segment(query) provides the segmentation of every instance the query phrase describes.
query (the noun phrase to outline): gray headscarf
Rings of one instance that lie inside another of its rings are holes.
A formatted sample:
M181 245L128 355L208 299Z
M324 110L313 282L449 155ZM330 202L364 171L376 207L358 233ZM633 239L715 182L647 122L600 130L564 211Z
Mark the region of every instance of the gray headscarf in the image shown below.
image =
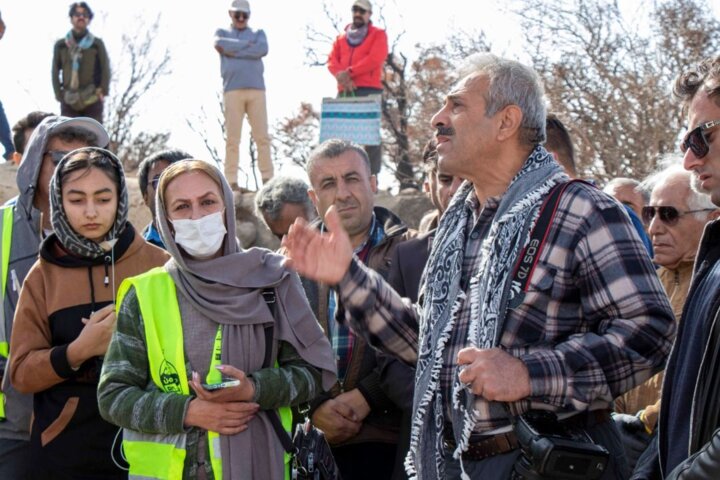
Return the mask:
M50 184L50 200L51 220L54 232L64 247L72 253L81 257L95 259L103 256L113 247L116 240L127 224L128 210L128 195L123 168L119 159L110 151L97 147L85 147L71 151L61 159L56 168ZM113 225L106 235L105 241L99 244L77 233L70 225L62 201L62 180L59 173L71 158L80 153L88 153L93 158L101 157L103 161L108 161L117 172L119 182L117 211L115 221Z
M290 343L305 361L322 371L323 389L330 389L336 380L335 365L330 344L312 313L305 297L298 277L283 266L284 257L260 248L241 250L234 234L236 230L233 194L228 183L219 171L213 166L222 182L227 233L223 242L222 256L214 259L197 260L183 254L176 243L167 217L164 193L159 190L156 195L157 223L163 242L172 257L165 266L175 282L177 290L202 314L223 326L222 362L251 373L262 367L265 353L264 327L274 322L274 339ZM282 447L266 415L260 415L248 424L249 429L238 435L221 437L223 464L223 478L274 479L283 477ZM264 288L274 288L278 302L277 315L274 319L262 295ZM178 168L184 161L174 163L170 168Z

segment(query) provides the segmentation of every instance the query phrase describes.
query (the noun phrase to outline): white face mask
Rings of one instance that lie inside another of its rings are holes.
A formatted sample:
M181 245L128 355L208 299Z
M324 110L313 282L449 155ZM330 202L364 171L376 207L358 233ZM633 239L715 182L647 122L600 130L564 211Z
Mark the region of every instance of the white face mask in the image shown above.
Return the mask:
M227 231L224 222L224 210L194 220L190 219L177 219L171 221L175 232L175 242L179 245L191 256L200 259L206 259L211 257L218 252L222 245L225 235Z

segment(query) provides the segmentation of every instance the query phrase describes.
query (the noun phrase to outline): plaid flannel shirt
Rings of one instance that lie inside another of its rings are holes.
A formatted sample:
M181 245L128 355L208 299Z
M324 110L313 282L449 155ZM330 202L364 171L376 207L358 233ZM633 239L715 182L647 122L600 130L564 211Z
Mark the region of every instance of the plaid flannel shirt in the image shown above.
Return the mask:
M568 412L610 407L614 398L642 382L663 367L670 350L675 329L672 310L646 251L627 215L619 204L598 190L581 184L569 185L560 201L537 265L531 277L529 288L521 304L507 313L498 346L524 362L528 369L531 383L531 396L515 405L518 410L538 407ZM337 288L346 310L346 318L356 332L361 332L371 344L412 364L417 360L418 331L424 324L419 307L400 297L376 274L354 261ZM465 201L465 208L472 209L467 230L462 277L467 280L477 267L478 252L498 207L499 198L490 199L481 207L472 191ZM451 386L459 350L465 347L470 313L470 302L466 301L459 311L455 329L446 349L440 381L446 416L451 410ZM490 408L490 403L480 397L476 403L477 417L476 432L488 432L508 425L508 419L502 408Z
M335 313L337 308L336 293L333 288L328 291L328 327L330 331L331 344L336 360L338 372L338 379L344 381L353 351L355 335L346 324L337 322ZM370 233L367 239L354 250L354 254L365 264L370 250L380 243L385 237L385 233L382 225L378 222L373 212L371 224Z

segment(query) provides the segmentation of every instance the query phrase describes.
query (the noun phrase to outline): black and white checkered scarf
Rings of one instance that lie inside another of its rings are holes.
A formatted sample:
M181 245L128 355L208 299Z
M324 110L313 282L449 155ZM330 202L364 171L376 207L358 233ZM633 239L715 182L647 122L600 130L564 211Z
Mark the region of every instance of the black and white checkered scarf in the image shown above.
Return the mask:
M50 194L51 220L54 231L62 245L70 252L81 257L93 259L104 256L112 247L127 223L129 205L127 188L123 168L119 159L110 151L96 147L87 147L74 150L63 157L56 168L50 184ZM97 243L75 232L69 223L62 201L62 182L58 174L70 157L79 152L88 152L92 155L101 155L107 159L117 171L119 180L118 203L116 216L114 224L107 234L103 242Z

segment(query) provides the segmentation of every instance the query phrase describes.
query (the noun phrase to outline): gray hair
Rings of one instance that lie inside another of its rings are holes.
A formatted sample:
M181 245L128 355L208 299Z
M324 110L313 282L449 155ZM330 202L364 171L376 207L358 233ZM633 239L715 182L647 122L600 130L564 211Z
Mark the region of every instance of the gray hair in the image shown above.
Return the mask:
M718 207L712 203L710 195L700 192L692 188L693 177L693 173L684 169L681 163L682 158L674 156L667 156L665 160L660 162L662 169L657 171L646 178L639 186L649 194L659 186L677 178L684 178L690 188L688 194L686 201L688 210L694 210L715 209ZM704 212L700 211L692 214L697 220L705 221L709 212Z
M276 176L266 183L263 187L257 194L255 198L256 213L259 217L264 219L264 215L273 221L278 219L284 205L288 203L302 205L304 206L308 218L312 218L316 216L315 208L308 194L308 185L301 179L283 176Z
M363 160L369 177L371 174L371 170L369 157L364 149L361 145L346 140L336 139L329 139L314 148L310 154L306 167L306 171L312 184L312 173L316 165L319 160L336 158L348 151L355 151Z
M460 78L476 73L487 75L489 82L489 86L486 98L486 116L490 117L507 106L514 105L519 107L523 115L521 126L521 141L534 146L542 143L546 140L546 123L547 109L543 86L536 72L531 68L516 61L499 57L489 53L478 53L468 57L464 66L459 69Z
M628 187L633 187L634 191L635 191L641 194L645 203L649 201L651 189L644 188L642 184L638 181L634 179L625 177L616 177L607 182L603 188L602 191L609 194L613 188Z

